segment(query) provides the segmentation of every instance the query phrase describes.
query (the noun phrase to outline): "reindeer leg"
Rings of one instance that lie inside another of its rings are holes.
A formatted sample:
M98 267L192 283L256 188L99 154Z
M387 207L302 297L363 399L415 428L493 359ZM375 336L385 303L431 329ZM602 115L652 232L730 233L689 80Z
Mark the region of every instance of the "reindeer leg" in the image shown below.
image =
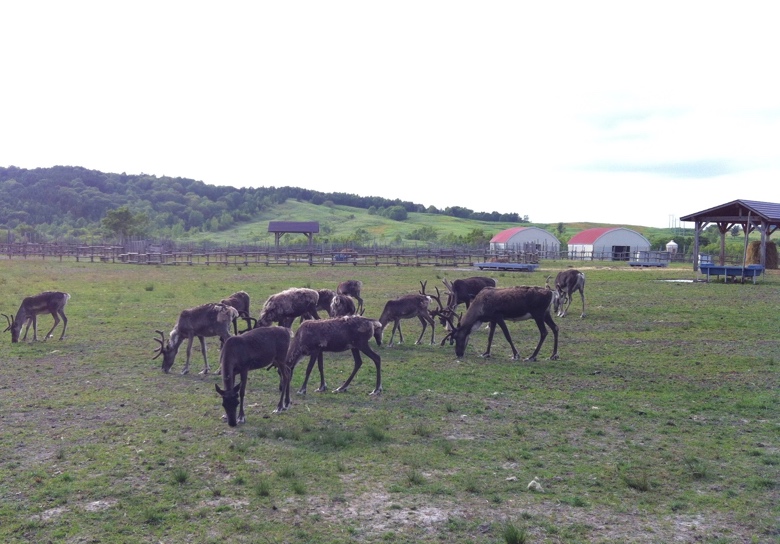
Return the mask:
M313 368L315 360L317 360L317 353L315 353L310 356L310 361L307 367L303 384L300 388L297 393L303 395L305 395L307 391L307 385L309 378L311 372Z
M381 359L379 354L370 349L370 348L367 344L362 350L366 355L372 359L375 364L376 368L376 372L377 376L375 388L369 395L379 395L383 390L381 379Z
M59 314L62 318L63 324L63 329L60 337L59 340L62 340L65 336L67 325L68 320L63 310L59 310Z
M428 324L426 320L422 317L418 315L418 318L422 325L422 330L420 335L415 343L415 345L419 345L420 344Z
M400 319L399 318L396 322L399 335L399 342L401 345L404 341L403 340L403 336L402 332Z
M547 329L545 325L546 318L537 317L535 321L539 329L540 335L540 339L537 345L535 350L532 355L523 361L536 361L536 358L541 348L548 333ZM556 341L557 339L557 325L556 328L555 333ZM557 342L556 343L555 350L557 354Z
M186 360L185 365L181 372L182 376L188 373L189 369L191 354L191 349L194 337L190 336L192 337L188 337L188 341L186 353Z
M31 324L33 324L34 334L33 341L37 341L37 319L35 315L31 317L26 318L23 324L26 326L25 330L24 335L21 340L25 342Z
M327 385L325 381L324 374L324 363L323 365L324 356L323 352L320 352L318 358L318 368L320 376L321 382L320 387L315 392L323 392L327 391Z
M248 371L241 371L241 381L239 393L239 412L237 420L237 423L242 424L246 422L246 419L244 409L244 400L246 385L248 377Z
M362 366L362 359L360 355L360 350L357 348L352 348L351 350L353 355L354 365L352 373L342 385L334 391L334 393L341 392L346 392L349 385L361 366Z
M205 337L203 336L197 336L200 342L202 355L204 360L204 369L199 373L205 375L209 374L210 370L207 360L206 354L206 350Z
M580 292L582 301L582 309L581 318L584 318L586 314L585 313L585 303L584 290L580 288Z
M513 352L512 360L518 360L519 356L518 352L512 340L508 329L504 320L500 318L496 320L503 333L506 339L510 345Z
M287 410L291 404L290 397L290 385L292 374L292 369L284 364L282 367L278 367L277 369L280 379L280 384L279 388L280 392L280 399L276 409L275 409L273 413L280 413Z
M391 347L393 344L393 339L395 336L395 329L398 328L399 333L401 330L401 325L397 322L399 321L393 321L393 332L390 333L390 340L387 344L387 347ZM402 344L404 340L403 336L402 336L400 341L398 342Z
M559 360L558 349L558 338L559 328L552 318L548 312L545 316L544 321L550 328L553 332L554 340L554 346L553 353L550 358L550 360Z
M52 333L59 323L60 321L59 317L56 312L52 312L52 314L51 314L54 319L54 324L53 326L44 337L44 341L45 340L52 336Z
M492 321L488 323L489 331L487 348L485 352L480 356L486 358L491 358L491 348L496 325L496 322Z

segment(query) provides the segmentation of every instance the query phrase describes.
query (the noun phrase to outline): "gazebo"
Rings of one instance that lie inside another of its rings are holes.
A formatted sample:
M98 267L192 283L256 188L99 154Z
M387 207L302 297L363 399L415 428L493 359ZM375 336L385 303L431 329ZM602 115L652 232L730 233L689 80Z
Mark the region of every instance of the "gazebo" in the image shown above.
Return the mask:
M721 246L720 261L721 266L725 264L725 241L726 233L735 225L741 226L746 236L756 229L761 233L760 265L766 266L766 243L770 235L780 227L780 204L775 203L747 200L736 200L731 202L702 211L680 217L680 221L695 222L695 231L693 253L693 267L696 272L699 268L699 237L704 228L710 223L717 224L720 235Z
M312 244L313 234L319 233L319 222L269 221L268 233L274 233L275 237L275 244L278 250L281 237L287 233L299 233L307 236L310 245Z

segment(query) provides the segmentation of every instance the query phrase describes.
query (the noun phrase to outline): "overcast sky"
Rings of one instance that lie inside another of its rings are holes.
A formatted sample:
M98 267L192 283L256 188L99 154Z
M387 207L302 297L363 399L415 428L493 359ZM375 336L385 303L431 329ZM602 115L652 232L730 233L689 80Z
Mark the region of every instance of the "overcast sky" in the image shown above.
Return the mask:
M66 1L2 2L0 41L0 165L33 168L67 164L108 172L192 178L214 185L285 186L397 198L438 207L463 206L478 211L515 212L544 223L584 221L666 227L684 215L737 199L780 201L780 37L776 3L680 2L367 1Z

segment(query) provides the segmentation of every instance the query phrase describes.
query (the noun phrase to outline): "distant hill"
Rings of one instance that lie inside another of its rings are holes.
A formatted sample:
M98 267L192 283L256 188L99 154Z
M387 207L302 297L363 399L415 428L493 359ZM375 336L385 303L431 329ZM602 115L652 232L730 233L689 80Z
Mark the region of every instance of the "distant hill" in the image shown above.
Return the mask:
M441 209L401 200L341 193L326 193L293 187L239 188L209 185L193 179L108 173L71 166L31 169L12 167L0 167L0 227L13 237L35 241L112 236L111 223L105 219L123 209L125 215L117 214L112 218L122 220L132 217L133 230L123 233L128 235L198 241L209 240L241 243L274 240L267 230L268 220L319 221L321 231L317 238L319 242L480 244L501 230L520 225L531 225L526 215L476 211L457 206ZM579 230L605 224L578 223L562 225L537 225L554 233L564 242ZM628 227L643 233L666 230L634 226Z

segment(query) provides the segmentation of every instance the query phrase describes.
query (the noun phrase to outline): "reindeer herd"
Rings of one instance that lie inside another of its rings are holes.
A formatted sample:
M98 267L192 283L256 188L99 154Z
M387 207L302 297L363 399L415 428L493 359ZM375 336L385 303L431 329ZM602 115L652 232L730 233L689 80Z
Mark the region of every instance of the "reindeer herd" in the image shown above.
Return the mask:
M551 360L558 360L558 327L552 317L552 311L561 318L566 316L574 293L579 292L582 302L581 317L585 317L584 273L570 269L558 274L552 287L548 276L545 287L497 287L494 278L474 277L443 282L448 300L443 305L438 287L435 294L426 293L427 282L421 281L418 294L409 294L387 301L379 318L373 319L364 316L365 309L361 295L362 282L358 280L343 281L335 290L327 289L291 288L272 295L265 302L256 320L250 316L250 296L242 290L216 303L208 303L182 311L166 340L164 331L157 330L155 360L162 355L162 371L168 373L172 367L181 344L187 339L186 360L181 373L189 373L192 344L195 338L199 340L204 361L203 375L211 372L206 355L205 337L220 337L219 373L222 377L222 387L215 385L225 411L225 418L230 426L246 422L243 403L249 370L275 367L280 379L280 397L275 412L282 412L290 408L290 386L294 369L301 359L308 356L309 360L299 394L306 394L308 382L316 360L320 378L319 393L327 390L323 366L324 353L351 351L354 361L352 373L334 392L345 392L362 365L362 354L371 359L376 366L376 383L371 395L382 393L381 356L370 346L372 338L381 347L384 329L393 324L388 346L392 346L396 330L402 343L401 320L418 318L423 328L415 344L420 344L429 325L431 329L430 345L435 345L435 322L437 318L448 332L439 344L454 343L456 356L463 357L471 334L485 323L489 329L487 348L482 357L490 357L495 327L499 326L513 352L513 361L520 357L505 322L534 319L541 336L534 351L525 361L535 361L551 329L554 343ZM62 318L63 328L60 339L64 338L67 325L64 309L70 297L68 293L48 291L24 299L16 314L5 316L14 343L18 341L23 326L25 342L30 324L33 328L33 340L37 340L37 315L50 313L55 323L43 339L50 337ZM460 304L465 304L465 315L456 313ZM244 320L246 329L239 331L238 319ZM292 325L299 319L301 323L293 334ZM318 312L323 312L328 316L322 319Z

